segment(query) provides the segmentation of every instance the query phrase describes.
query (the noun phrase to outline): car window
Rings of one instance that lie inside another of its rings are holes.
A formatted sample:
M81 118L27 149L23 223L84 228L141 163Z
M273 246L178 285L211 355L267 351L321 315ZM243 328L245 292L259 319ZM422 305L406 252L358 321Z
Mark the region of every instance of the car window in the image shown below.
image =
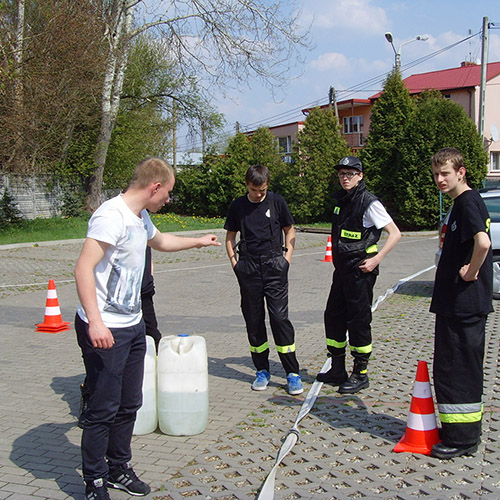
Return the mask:
M500 222L500 196L496 197L493 197L483 198L483 202L484 201L489 213L492 222Z

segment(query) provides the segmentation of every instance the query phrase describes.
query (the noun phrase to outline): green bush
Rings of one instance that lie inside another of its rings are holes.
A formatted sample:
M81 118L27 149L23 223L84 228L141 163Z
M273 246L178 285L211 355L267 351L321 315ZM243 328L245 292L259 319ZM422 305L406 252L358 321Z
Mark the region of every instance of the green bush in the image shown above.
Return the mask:
M0 222L2 225L9 224L17 224L21 223L24 218L22 214L17 205L17 203L7 187L6 187L0 200Z

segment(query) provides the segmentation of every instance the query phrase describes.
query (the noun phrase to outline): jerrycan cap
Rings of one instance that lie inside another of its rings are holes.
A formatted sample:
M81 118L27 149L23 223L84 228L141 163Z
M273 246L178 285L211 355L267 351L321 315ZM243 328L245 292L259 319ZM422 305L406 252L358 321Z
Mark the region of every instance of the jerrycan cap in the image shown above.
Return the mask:
M178 337L189 337L189 334L188 334L182 333L184 334L178 334Z

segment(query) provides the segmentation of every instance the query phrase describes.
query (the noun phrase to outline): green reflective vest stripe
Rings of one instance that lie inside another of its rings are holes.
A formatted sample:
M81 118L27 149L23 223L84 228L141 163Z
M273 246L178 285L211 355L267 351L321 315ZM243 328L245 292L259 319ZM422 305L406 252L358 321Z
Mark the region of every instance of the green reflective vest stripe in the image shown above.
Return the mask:
M334 214L337 215L340 213L340 207L336 206L335 208L334 206Z
M345 230L346 229L342 229L340 235L342 237L347 239L360 240L361 240L361 232Z
M250 346L250 352L257 353L261 353L269 349L269 345L268 342L266 342L260 346L256 347L254 346Z
M361 354L367 353L371 353L372 351L372 344L371 344L364 346L360 346L358 347L350 345L350 350Z
M471 403L467 404L439 404L438 407L440 420L444 423L471 423L481 421L483 412L483 407L482 403Z
M378 252L378 248L377 244L376 244L369 246L366 250L366 252L367 254L372 253L376 253Z
M283 354L295 352L296 349L295 344L291 344L293 345L284 346L280 346L276 345L276 349L278 352Z
M326 341L327 345L332 347L342 349L340 348L345 348L347 344L347 341L339 342L336 341L332 339L328 339L327 337Z

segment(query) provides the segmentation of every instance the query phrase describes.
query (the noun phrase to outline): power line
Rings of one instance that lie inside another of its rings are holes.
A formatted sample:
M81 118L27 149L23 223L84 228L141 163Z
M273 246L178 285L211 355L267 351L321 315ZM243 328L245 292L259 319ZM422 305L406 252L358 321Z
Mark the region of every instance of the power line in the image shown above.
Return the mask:
M270 127L283 124L283 122L292 121L299 121L303 117L302 110L327 104L328 100L326 96L302 105L264 119L246 124L240 124L240 130L247 131L255 130L261 126L266 126ZM345 89L336 90L337 100L346 100L353 96L362 92L379 92L381 87L376 90L371 89L376 84L381 86L387 77L393 70L384 73L357 84ZM402 73L435 57L481 34L481 30L464 38L448 46L401 66ZM234 130L231 125L220 134L221 138L226 139L234 135ZM177 148L179 153L186 153L189 148L186 135L183 139L185 142ZM491 29L499 29L500 26L495 26L495 23L490 23ZM202 141L198 141L193 144L199 145ZM184 151L181 146L186 148Z

